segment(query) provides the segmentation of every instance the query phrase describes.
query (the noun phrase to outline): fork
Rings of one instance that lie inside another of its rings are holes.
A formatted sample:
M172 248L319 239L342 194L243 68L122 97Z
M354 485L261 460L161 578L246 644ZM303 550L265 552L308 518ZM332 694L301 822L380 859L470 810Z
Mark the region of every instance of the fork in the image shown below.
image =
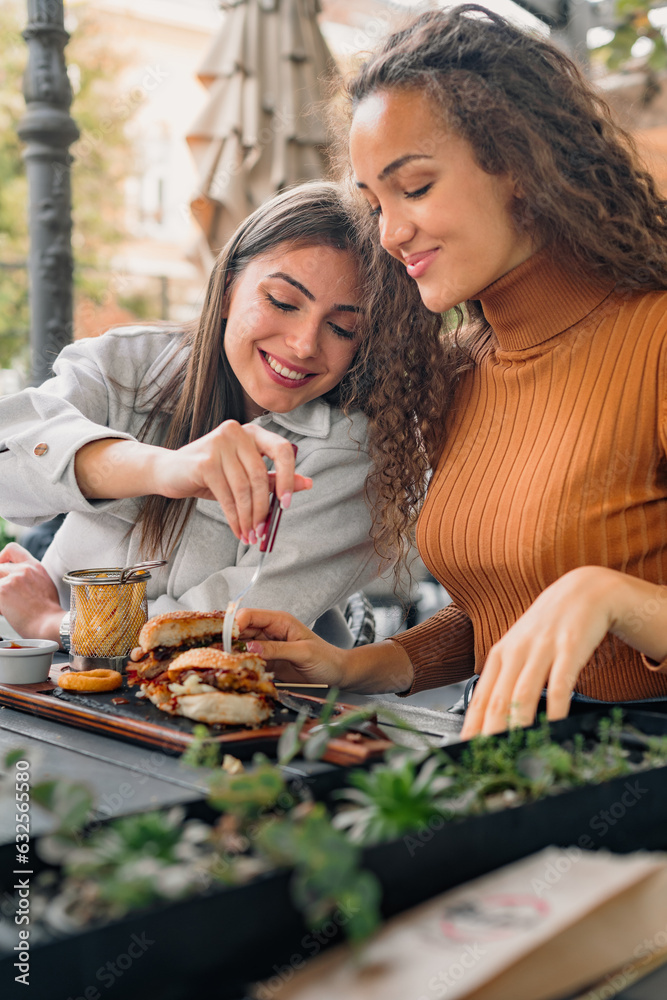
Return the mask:
M224 650L227 654L232 652L232 634L235 617L241 601L250 590L256 582L261 572L267 553L272 551L282 512L279 500L275 492L271 498L265 532L259 544L259 558L258 563L248 584L240 590L234 598L229 601L225 613L222 637ZM296 458L297 445L291 444Z

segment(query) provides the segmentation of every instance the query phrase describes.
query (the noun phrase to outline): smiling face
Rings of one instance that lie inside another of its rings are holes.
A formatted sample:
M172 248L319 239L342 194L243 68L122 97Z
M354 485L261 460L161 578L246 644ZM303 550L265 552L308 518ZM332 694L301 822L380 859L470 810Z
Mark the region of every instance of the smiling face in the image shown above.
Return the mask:
M470 143L445 127L441 115L434 114L432 100L415 90L375 92L361 102L354 114L350 136L350 153L356 181L378 221L381 244L390 254L405 263L408 273L416 280L424 304L434 312L443 312L469 299L530 256L536 249L529 234L518 232L511 217L512 202L517 195L514 182L508 175L490 175L477 164Z
M247 418L251 419L266 410L285 413L326 393L339 383L349 368L358 347L359 337L356 331L360 300L356 262L349 252L326 246L309 246L293 249L283 246L271 253L254 259L234 282L226 299L224 344L227 358L244 391Z

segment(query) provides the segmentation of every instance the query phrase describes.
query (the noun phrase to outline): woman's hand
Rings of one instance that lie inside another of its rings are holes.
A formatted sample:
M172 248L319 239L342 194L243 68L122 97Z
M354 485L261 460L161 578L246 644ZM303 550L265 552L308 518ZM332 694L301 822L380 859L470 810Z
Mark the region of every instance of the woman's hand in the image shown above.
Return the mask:
M271 668L280 680L296 683L319 683L337 687L344 686L345 671L344 662L346 651L337 648L319 637L290 614L283 612L242 608L237 614L236 618L241 638L248 643L248 651L257 653L270 663Z
M59 626L64 614L55 585L41 563L17 543L10 543L0 551L0 612L14 629L24 638L45 638L59 640Z
M461 735L465 740L479 733L489 734L503 731L512 726L530 725L534 719L542 690L547 685L547 714L550 719L567 717L571 695L581 671L607 633L611 631L631 646L661 660L667 653L667 589L603 567L587 566L570 571L547 588L490 651L467 713ZM645 612L654 605L657 609L652 615Z
M290 614L283 612L243 608L236 616L242 639L247 640L249 651L257 653L268 661L280 680L296 683L318 683L362 693L372 693L404 691L410 688L414 674L412 663L403 648L390 641L379 642L350 649L341 649L324 641Z
M312 480L295 473L295 458L291 444L279 435L252 424L243 425L229 419L203 437L173 452L161 448L154 469L154 491L165 496L213 499L219 502L235 535L254 544L263 531L263 525L268 514L269 494L274 487L284 509L289 506L293 492L312 487ZM262 456L272 458L275 466L275 482L271 481Z
M201 438L175 451L132 441L105 439L89 443L77 452L75 463L76 476L83 494L90 499L107 499L155 494L173 498L205 498L219 502L235 535L246 542L254 543L262 533L268 512L269 495L274 489L284 509L289 506L293 492L311 488L312 480L295 473L295 459L291 444L284 437L252 424L243 425L229 419ZM268 473L262 457L273 459L276 473Z

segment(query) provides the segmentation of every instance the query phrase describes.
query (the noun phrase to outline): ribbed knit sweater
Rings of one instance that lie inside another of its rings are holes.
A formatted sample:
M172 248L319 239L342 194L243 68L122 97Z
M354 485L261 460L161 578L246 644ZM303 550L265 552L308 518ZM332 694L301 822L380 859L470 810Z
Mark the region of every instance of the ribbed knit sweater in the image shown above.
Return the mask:
M543 250L486 288L479 297L491 330L475 348L474 366L462 376L446 429L446 442L416 527L418 546L426 565L452 596L453 604L420 625L394 638L409 654L416 673L410 693L463 679L482 668L489 651L546 587L573 568L597 564L664 585L667 580L667 292L616 292L611 283L566 271ZM667 696L667 674L650 672L639 653L609 634L579 676L576 691L605 701Z

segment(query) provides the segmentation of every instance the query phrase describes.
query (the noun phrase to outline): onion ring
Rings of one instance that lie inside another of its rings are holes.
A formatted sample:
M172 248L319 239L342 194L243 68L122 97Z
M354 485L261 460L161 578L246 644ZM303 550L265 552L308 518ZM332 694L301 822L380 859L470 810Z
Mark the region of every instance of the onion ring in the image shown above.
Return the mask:
M73 671L59 675L58 685L65 690L88 692L104 692L114 690L122 685L122 675L117 671L101 668L85 671Z

